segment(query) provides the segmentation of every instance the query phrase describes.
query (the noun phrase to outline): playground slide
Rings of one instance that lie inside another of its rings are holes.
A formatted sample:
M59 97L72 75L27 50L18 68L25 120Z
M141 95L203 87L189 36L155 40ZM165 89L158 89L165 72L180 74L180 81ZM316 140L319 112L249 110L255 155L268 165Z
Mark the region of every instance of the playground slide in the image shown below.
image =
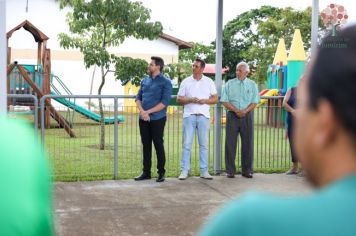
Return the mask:
M97 122L100 122L100 115L96 113L82 107L72 102L65 98L53 98L53 99L62 104L72 109L88 118L93 120ZM114 122L114 117L107 117L105 118L104 119L104 123L107 124L113 124ZM124 120L122 116L118 116L118 122L123 122ZM58 95L52 91L51 94L54 95Z
M278 89L269 89L271 90L266 89L260 92L260 96L274 96L278 95ZM257 105L258 107L264 105L267 101L267 99L260 99L260 103Z

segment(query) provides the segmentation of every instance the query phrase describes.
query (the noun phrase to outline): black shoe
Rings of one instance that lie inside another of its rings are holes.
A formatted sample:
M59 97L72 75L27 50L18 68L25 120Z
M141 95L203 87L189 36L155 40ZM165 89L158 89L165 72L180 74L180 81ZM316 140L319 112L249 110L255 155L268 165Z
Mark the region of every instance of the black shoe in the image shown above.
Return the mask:
M164 174L159 174L156 180L156 182L162 182L166 179L165 178Z
M138 176L134 178L135 181L139 181L149 179L151 179L151 175L144 172L142 172L141 175Z
M253 175L250 173L246 173L241 175L244 177L247 178L253 178Z
M230 173L227 173L226 176L228 178L235 178L235 175Z

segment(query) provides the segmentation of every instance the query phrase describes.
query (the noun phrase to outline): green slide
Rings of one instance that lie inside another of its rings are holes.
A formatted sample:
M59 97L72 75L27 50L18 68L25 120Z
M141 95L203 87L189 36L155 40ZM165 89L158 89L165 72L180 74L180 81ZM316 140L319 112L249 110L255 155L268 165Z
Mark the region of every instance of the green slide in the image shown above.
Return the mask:
M53 98L53 99L62 104L72 109L88 118L93 120L97 122L100 122L100 115L96 113L82 107L72 102L65 98ZM114 117L105 117L104 119L104 123L107 124L113 124L114 122ZM123 122L124 120L123 116L117 116L118 122ZM52 95L57 95L56 93L52 91L51 94Z

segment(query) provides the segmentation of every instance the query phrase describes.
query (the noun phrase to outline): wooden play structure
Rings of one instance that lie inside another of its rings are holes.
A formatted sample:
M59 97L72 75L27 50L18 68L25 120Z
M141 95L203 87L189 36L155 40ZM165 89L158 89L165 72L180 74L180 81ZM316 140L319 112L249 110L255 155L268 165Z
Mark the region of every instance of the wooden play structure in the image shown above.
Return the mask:
M11 63L11 48L7 46L7 94L33 94L39 99L46 95L51 94L50 82L51 76L51 54L50 49L47 48L47 43L48 37L32 24L26 20L15 27L7 33L7 45L9 45L9 40L14 32L22 28L31 33L38 45L37 58L37 65L19 65L17 62ZM45 103L46 107L44 116L45 122L45 128L50 128L50 117L56 120L61 127L63 127L70 137L75 137L75 134L66 120L51 104L51 99L46 99ZM17 99L8 99L8 105L22 105L31 106L31 102L29 101Z

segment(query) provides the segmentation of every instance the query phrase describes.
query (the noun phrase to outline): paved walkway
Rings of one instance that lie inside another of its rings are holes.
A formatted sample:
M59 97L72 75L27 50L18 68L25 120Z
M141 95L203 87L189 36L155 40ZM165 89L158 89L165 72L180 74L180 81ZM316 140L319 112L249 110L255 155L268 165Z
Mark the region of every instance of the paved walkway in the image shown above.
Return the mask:
M56 228L57 235L101 235L123 235L193 235L213 212L222 204L248 190L259 190L285 194L302 194L310 191L310 187L304 178L295 176L288 176L284 174L255 174L253 179L248 179L238 176L232 180L222 176L215 176L213 180L205 180L198 177L191 177L184 181L169 177L164 183L156 183L154 179L137 182L130 180L60 183L55 183L55 206Z

